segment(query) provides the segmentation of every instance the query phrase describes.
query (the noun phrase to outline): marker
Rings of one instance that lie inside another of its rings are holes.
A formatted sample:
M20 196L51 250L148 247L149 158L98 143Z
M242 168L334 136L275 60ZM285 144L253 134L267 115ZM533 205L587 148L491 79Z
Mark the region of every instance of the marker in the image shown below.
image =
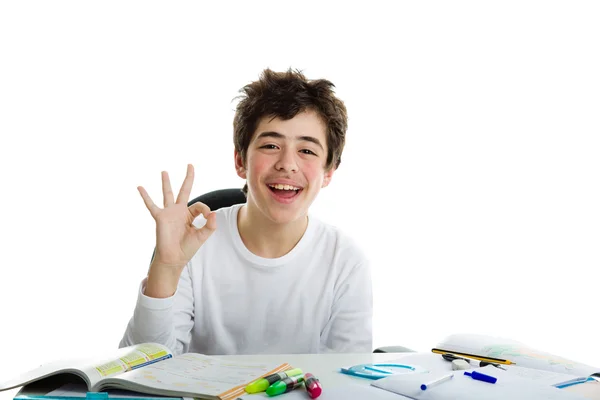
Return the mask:
M489 357L480 356L464 353L433 348L431 352L444 355L445 354L452 354L457 356L461 356L471 358L477 360L484 361L492 363L504 364L508 365L517 364L508 360L501 359Z
M282 372L269 375L263 378L261 378L251 383L245 387L245 391L250 394L254 393L263 392L270 386L274 383L281 380L289 377L298 375L302 375L302 370L298 368Z
M498 378L494 377L475 371L471 371L473 372L464 372L464 375L472 377L473 379L493 384L496 383L497 379Z
M304 376L305 386L308 393L311 398L314 399L321 395L322 389L318 379L314 377L311 373L306 373Z
M427 389L432 387L449 380L453 378L454 374L448 374L437 379L421 385L420 387L423 391Z
M288 377L274 383L266 389L266 394L269 396L275 396L292 391L303 384L304 378L301 374L296 376Z

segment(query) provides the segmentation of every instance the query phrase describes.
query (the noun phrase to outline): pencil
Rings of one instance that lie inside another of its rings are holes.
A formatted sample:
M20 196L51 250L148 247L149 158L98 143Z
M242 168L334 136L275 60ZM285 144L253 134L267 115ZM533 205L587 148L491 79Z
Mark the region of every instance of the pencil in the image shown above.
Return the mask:
M449 353L454 355L466 357L482 361L486 361L494 363L509 365L516 365L515 363L508 360L489 357L480 356L471 354L452 351L433 348L432 351L434 353L441 354L445 354Z

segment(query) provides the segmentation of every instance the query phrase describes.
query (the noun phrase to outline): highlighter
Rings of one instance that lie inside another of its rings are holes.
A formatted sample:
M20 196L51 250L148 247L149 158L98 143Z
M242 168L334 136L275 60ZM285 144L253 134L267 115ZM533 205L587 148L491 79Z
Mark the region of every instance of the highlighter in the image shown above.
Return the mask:
M306 389L310 397L314 399L321 395L322 389L318 379L314 377L311 373L306 373L304 376L304 380Z
M245 391L251 394L260 392L264 392L270 386L274 383L281 380L289 377L298 375L302 375L302 370L298 368L282 372L269 375L263 378L261 378L251 383L245 387Z
M301 374L296 376L288 377L274 383L266 389L266 394L269 396L275 396L292 391L303 384L304 378Z

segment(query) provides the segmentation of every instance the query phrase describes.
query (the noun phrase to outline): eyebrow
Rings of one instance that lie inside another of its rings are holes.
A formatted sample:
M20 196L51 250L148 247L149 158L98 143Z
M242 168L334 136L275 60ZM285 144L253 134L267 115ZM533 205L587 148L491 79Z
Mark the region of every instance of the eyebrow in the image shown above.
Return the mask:
M267 131L259 134L256 138L257 140L262 138L269 137L275 138L278 139L287 139L287 137L280 133L273 131ZM294 138L298 141L307 141L313 143L317 145L323 150L324 150L324 148L320 141L316 138L311 136L298 136Z

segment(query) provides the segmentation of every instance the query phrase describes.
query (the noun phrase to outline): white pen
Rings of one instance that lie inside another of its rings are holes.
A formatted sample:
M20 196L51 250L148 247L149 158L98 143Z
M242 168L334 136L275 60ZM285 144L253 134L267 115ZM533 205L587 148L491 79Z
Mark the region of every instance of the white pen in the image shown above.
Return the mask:
M443 376L442 377L427 383L423 384L420 386L421 390L425 390L436 385L444 382L453 378L454 374L452 374L454 373Z

